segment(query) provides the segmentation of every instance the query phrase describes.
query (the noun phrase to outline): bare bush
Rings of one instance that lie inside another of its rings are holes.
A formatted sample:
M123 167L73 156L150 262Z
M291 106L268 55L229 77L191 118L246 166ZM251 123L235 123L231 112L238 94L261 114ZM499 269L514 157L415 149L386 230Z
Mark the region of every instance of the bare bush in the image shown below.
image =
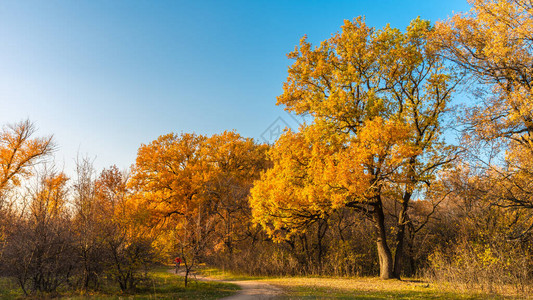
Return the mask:
M9 231L3 257L4 274L16 278L25 294L37 292L55 293L59 286L68 283L74 269L75 259L74 250L72 246L73 237L70 228L70 217L65 205L67 193L66 184L67 178L61 173L45 169L39 177L35 187L27 190L28 204L28 209L11 227Z

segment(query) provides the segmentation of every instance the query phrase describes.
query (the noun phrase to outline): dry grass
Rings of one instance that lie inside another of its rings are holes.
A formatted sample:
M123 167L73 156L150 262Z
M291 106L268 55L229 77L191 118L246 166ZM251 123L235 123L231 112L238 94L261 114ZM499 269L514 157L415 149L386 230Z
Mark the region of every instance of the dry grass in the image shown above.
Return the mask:
M393 280L383 280L373 277L347 278L319 277L270 277L250 276L212 268L204 268L199 271L205 276L225 280L255 280L265 282L279 287L286 292L282 299L512 299L516 298L509 291L505 295L497 294L489 294L470 289L458 289L456 285L447 285L432 283L428 281L415 279Z
M285 291L285 295L280 299L524 299L524 297L516 296L516 291L511 287L499 287L498 294L494 293L490 294L471 287L437 283L422 279L384 280L374 277L341 278L327 277L283 277L251 276L213 268L204 267L198 271L205 276L222 280L234 281L239 280L255 280L275 285Z
M266 281L285 290L287 299L399 299L511 299L511 296L491 295L467 291L460 292L441 286L418 280L381 280L377 278L328 278L318 277L314 278L304 277L291 277L285 278L267 279Z

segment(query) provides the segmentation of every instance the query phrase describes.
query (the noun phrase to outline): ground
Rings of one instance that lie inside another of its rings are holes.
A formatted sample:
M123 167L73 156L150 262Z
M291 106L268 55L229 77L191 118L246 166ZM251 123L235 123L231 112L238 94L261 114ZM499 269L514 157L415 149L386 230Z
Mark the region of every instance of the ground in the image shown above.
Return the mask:
M101 291L82 295L71 292L62 292L61 295L69 299L215 299L236 300L259 299L406 299L514 299L520 297L513 297L511 291L506 296L485 294L474 290L456 288L419 279L391 280L383 280L368 277L350 278L316 277L264 277L235 274L217 269L202 268L191 279L189 286L185 289L183 277L173 274L174 270L167 267L162 267L152 271L149 282L134 294L121 293L114 285L105 285ZM22 293L14 281L6 278L0 278L0 299L24 299Z
M153 270L149 273L149 277L134 294L128 293L122 293L115 284L107 282L103 282L99 291L91 291L82 295L79 291L59 291L60 298L69 299L218 299L235 294L240 289L236 284L213 281L192 281L186 289L184 286L183 278L167 272L168 267L161 267ZM31 297L24 297L23 292L15 281L9 278L0 277L0 299L48 299L55 295L35 295Z
M263 299L406 299L514 299L519 297L496 295L492 295L471 290L458 290L452 286L439 285L423 280L414 279L396 280L382 280L370 277L348 278L316 277L256 277L234 274L215 269L205 269L200 272L211 280L220 280L224 282L237 284L242 288L235 296L224 298L237 300L256 299L258 295ZM255 293L256 298L242 296ZM250 284L247 288L243 283Z
M283 290L280 288L269 283L257 280L235 280L235 278L226 280L197 274L193 276L196 280L202 281L219 282L230 284L235 284L241 289L233 295L221 299L228 300L243 300L266 299L273 299L278 297L283 294ZM168 271L172 272L175 270L170 270Z

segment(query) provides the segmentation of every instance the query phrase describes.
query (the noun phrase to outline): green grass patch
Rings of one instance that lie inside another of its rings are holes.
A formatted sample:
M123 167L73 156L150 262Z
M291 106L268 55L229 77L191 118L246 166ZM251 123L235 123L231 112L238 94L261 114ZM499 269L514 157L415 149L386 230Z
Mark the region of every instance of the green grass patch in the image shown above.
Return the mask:
M23 292L20 288L17 282L13 279L12 278L0 277L0 299L17 299L22 297L23 296Z
M204 267L198 267L200 268L193 270L197 273L203 276L219 280L233 281L250 280L260 280L272 278L276 278L278 277L258 276L249 275L245 274L216 268Z
M94 291L83 294L76 292L59 291L60 298L71 299L218 299L235 294L239 289L238 285L220 282L208 282L195 280L191 278L187 287L184 287L184 278L168 272L168 268L162 267L149 272L148 277L139 287L135 292L130 294L121 292L119 288L113 283L105 283L99 291ZM8 278L0 278L0 299L25 299L23 293L15 282ZM41 297L33 295L30 299L36 299Z

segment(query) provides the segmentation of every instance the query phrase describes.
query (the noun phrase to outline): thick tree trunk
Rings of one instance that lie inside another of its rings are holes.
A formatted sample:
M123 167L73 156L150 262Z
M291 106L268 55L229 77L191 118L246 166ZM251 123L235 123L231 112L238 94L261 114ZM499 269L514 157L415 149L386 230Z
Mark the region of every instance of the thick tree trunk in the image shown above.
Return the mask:
M374 219L376 224L377 238L377 247L379 259L380 269L380 279L389 279L394 278L393 269L393 261L392 254L388 245L387 242L386 236L385 219L381 202L381 199L378 199L378 203L374 207L375 210L374 215Z
M393 273L393 261L391 252L385 240L378 238L377 245L379 258L380 268L380 278L383 279L390 279L394 278Z
M396 249L394 257L394 263L393 276L396 278L400 279L401 274L402 270L404 246L405 228L405 224L403 224L398 226L398 232L396 236Z
M412 196L415 186L416 182L416 173L415 173L417 158L416 160L416 156L412 156L409 161L407 177L409 181L406 185L401 204L401 209L398 216L398 230L396 236L396 247L394 261L394 267L393 272L395 277L399 279L401 275L404 255L404 243L406 230L406 226L409 221L407 214L408 206Z
M404 252L404 245L406 225L408 220L407 215L408 204L410 200L412 193L410 192L406 192L402 200L402 205L401 210L398 217L398 231L396 235L396 247L394 259L394 266L393 273L394 277L399 279L401 275Z

